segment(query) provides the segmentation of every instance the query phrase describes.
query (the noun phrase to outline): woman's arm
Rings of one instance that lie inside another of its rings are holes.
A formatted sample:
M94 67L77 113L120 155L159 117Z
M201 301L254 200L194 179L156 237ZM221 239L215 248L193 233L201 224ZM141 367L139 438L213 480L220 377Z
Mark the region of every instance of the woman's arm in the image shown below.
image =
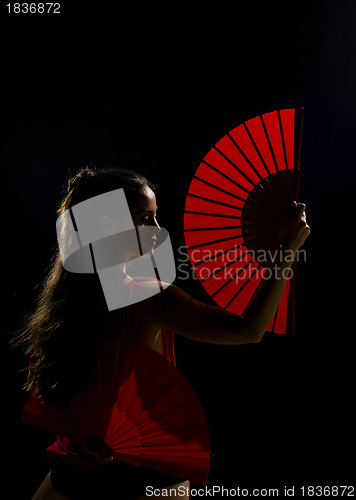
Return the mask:
M283 293L288 276L288 272L296 252L311 232L305 218L305 204L295 204L281 226L280 239L283 250L280 253L280 260L274 263L274 273L270 279L263 281L242 315L237 315L221 308L205 304L195 299L175 286L171 285L161 293L137 305L139 310L151 324L158 328L166 328L191 339L203 342L219 344L239 344L259 342L276 312Z

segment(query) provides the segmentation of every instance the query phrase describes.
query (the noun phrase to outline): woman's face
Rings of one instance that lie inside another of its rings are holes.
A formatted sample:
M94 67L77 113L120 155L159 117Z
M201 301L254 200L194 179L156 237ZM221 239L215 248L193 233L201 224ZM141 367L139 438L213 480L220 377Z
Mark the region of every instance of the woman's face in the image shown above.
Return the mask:
M144 254L152 251L156 245L156 236L161 230L156 218L157 214L157 207L155 193L147 186L145 185L138 200L130 210L133 222L138 229L140 236L140 240L142 248L142 253Z
M96 259L102 258L101 264L103 268L113 265L113 262L123 262L133 257L143 255L152 255L156 244L156 236L161 230L156 220L157 208L155 195L149 187L145 186L142 190L135 204L130 209L131 217L136 230L122 231L122 223L121 219L115 220L108 216L101 217L101 225L104 238L95 243L95 248L97 251Z

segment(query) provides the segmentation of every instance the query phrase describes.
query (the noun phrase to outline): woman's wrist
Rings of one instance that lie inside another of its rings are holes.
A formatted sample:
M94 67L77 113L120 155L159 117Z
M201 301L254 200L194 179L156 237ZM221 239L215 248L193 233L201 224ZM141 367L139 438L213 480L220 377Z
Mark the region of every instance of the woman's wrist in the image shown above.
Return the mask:
M294 259L298 250L289 245L285 244L282 244L280 245L281 249L281 260L293 262Z
M273 263L271 268L272 274L277 280L284 279L288 279L289 275L288 271L292 265L296 255L296 251L291 248L287 246L281 245L280 250L276 258Z

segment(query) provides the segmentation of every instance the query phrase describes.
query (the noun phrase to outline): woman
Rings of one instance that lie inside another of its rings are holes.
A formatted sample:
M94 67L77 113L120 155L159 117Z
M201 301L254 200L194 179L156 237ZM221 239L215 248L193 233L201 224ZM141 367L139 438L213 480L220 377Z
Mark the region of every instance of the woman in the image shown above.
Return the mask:
M86 381L93 363L96 341L109 315L128 315L129 320L128 335L136 328L140 342L174 361L173 342L163 333L167 330L201 342L230 345L259 342L275 313L282 296L291 263L290 252L296 253L310 233L305 217L305 204L294 204L281 227L280 240L283 249L274 276L264 282L241 316L196 300L175 286L166 284L164 291L116 312L108 312L97 274L76 274L65 271L58 251L56 254L39 298L35 311L29 319L22 334L22 342L26 344L31 358L31 366L26 389L31 392L36 388L38 396L46 403L57 403L65 406ZM88 498L89 492L84 490L87 481L92 492L95 484L108 484L113 477L116 498L144 498L144 490L135 489L136 484L156 484L158 488L168 487L173 489L189 486L189 482L142 469L119 464L120 468L114 469L112 464L101 468L98 476L90 469L55 464L32 500L48 499ZM153 185L141 174L123 169L82 169L71 182L58 211L59 216L79 202L123 187L135 228L150 227L152 240L160 230L156 217L157 208ZM84 452L95 457L99 463L111 463L110 451L99 443L86 441L83 445ZM118 221L111 218L104 218L102 222L108 234L113 234ZM147 280L140 284L141 289L149 292L145 296L149 295L154 282ZM136 254L127 247L122 253L125 261ZM124 280L131 280L122 267ZM103 489L97 498L107 498ZM132 317L136 317L137 327L133 326ZM126 492L119 496L125 486ZM131 473L132 481L127 479Z

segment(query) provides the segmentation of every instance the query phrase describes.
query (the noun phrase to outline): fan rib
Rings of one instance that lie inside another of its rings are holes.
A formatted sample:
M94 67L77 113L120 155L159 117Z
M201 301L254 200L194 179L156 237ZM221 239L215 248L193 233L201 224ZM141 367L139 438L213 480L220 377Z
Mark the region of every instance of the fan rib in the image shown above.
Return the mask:
M200 243L195 245L187 246L187 249L193 249L217 243L226 242L224 241L232 240L237 238L241 238L242 240L242 236L240 235L234 235L236 236L232 236L215 240L212 240L204 243Z
M303 108L301 109L295 109L294 124L295 137L294 146L294 168L298 168L300 158L301 140L302 131L303 113Z
M204 160L201 161L210 168L217 172L217 173L225 178L230 182L234 184L242 190L246 192L247 196L249 194L249 190L233 179L211 164L204 159Z
M279 170L279 168L276 159L271 142L269 136L266 125L263 118L263 115L261 115L260 118L265 134L270 150L273 160L277 173Z
M223 214L216 214L209 212L205 212L195 211L185 210L185 213L188 214L193 214L198 215L209 216L225 218L237 219L241 219L241 215L239 216Z
M238 257L232 261L229 262L220 268L214 271L208 276L200 279L201 283L202 282L206 281L217 274L221 271L227 268L241 259L249 253L249 249L248 251ZM196 267L197 267L197 265L193 266Z
M193 177L201 182L205 183L205 184L231 196L232 196L241 201L245 201L246 199L239 196L214 184L209 182L204 179L196 175Z
M252 180L251 180L249 176L242 171L227 155L225 155L216 145L212 147L227 161L246 179L254 188L255 184Z
M270 172L266 163L255 141L254 140L252 135L249 129L248 128L246 123L243 124L243 125L259 157L266 171L267 175L271 175L271 172Z
M230 208L231 208L242 211L242 208L240 207L235 206L231 204L226 203L216 200L211 199L198 195L190 193L187 193L187 196L193 197L203 201L207 201L211 203L213 203Z
M171 408L164 412L160 412L160 415L155 417L155 419L140 425L140 426L137 430L140 436L145 433L142 431L144 431L151 427L160 427L161 422L159 422L177 410L177 407ZM192 399L179 404L179 411L186 407L192 404L196 400ZM174 428L172 427L169 431L177 431L183 428L186 428L184 423L182 428L178 427ZM195 424L196 427L201 424ZM175 381L170 385L174 385ZM162 432L162 428L158 430ZM150 407L148 406L146 410Z
M281 115L279 110L278 109L277 116L278 114L278 119L280 130L282 144L284 159L285 164L285 168L287 171L288 167L289 169L288 164L286 150L285 141L282 123L281 119Z
M161 429L151 433L149 440L150 444L147 443L148 440L144 438L142 439L142 443L144 446L144 454L146 455L150 453L157 453L157 452L161 455L163 454L160 443L154 444L150 441L158 439L163 435ZM184 424L184 425L173 430L173 432L189 431L191 434L193 430L199 430L203 425L199 424L190 425ZM187 459L193 459L191 452L184 451L180 451L180 456L186 456ZM202 453L199 450L196 452L199 457ZM167 454L170 454L169 450ZM175 446L173 444L171 447Z
M228 280L219 287L216 291L212 293L211 297L213 297L217 294L226 286L240 273L248 267L250 266L251 262L248 262L246 265L241 268L239 268L237 272Z
M171 429L171 433L176 433L182 431L190 431L194 430L199 429L202 427L202 423L197 423L190 425L185 424L187 423L181 423L181 425ZM154 440L156 438L160 438L162 434L162 429L159 429L154 432L151 431L150 436L150 440ZM151 453L152 453L152 449L156 447L159 449L159 453L161 454L162 453L161 446L160 444L156 445L150 444L149 447L151 449ZM145 446L147 441L147 440L143 437L142 441ZM181 451L182 455L184 455L188 452L184 451L186 452L182 452ZM145 449L145 453L149 453L147 449ZM168 412L165 416L169 416ZM186 457L189 458L190 454ZM197 454L200 454L199 450Z
M236 298L239 294L250 281L256 273L257 273L261 266L259 265L258 265L245 282L234 295L225 306L224 308L227 309Z
M185 229L186 232L203 231L208 231L223 230L232 229L241 228L241 225L235 225L231 226L225 226L219 227L221 226L213 227L205 227L193 228L189 228Z
M194 267L195 267L210 261L213 257L216 258L221 256L229 252L233 249L237 249L242 247L246 245L243 243L237 246L231 247L223 251L218 252L215 254L211 256L201 260L202 261L196 262L194 263Z
M249 165L250 167L256 175L260 180L260 182L263 178L250 160L237 143L230 133L228 133L227 136L232 142L244 158ZM255 185L255 183L252 184Z

